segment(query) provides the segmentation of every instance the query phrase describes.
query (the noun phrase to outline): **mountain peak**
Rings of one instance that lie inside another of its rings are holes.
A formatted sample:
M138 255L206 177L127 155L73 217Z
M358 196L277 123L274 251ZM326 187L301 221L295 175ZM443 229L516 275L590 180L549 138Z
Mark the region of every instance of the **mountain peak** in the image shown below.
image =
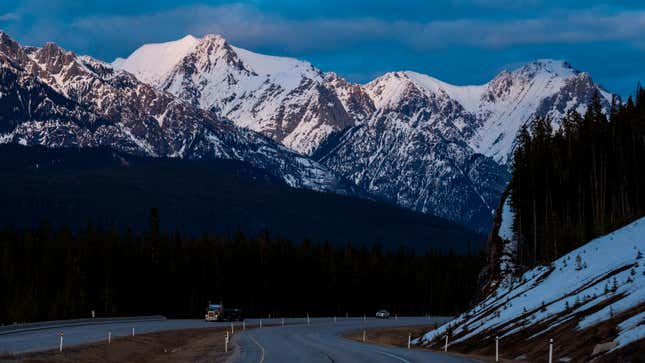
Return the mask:
M226 40L222 35L218 34L208 34L199 39L202 41L212 42L216 44L224 44L228 42ZM192 37L190 35L186 37Z
M159 83L173 68L177 64L196 47L200 40L192 35L188 35L178 40L160 43L153 43L143 45L136 50L127 58L117 58L111 65L118 69L123 69L133 74L140 80L153 85Z
M14 54L20 47L21 46L6 33L4 31L0 31L0 53L4 52L8 52L12 54Z
M534 76L538 74L545 73L560 77L567 78L580 72L572 67L567 61L550 59L539 59L526 64L515 72Z

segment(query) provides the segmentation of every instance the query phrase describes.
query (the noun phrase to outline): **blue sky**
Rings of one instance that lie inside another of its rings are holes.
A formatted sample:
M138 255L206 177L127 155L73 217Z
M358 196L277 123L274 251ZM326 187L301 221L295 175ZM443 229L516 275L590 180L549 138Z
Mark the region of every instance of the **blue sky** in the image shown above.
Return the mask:
M209 33L221 33L234 45L260 52L306 59L325 71L333 70L352 81L365 82L387 71L398 70L416 70L455 84L473 84L485 82L501 71L538 58L566 59L577 68L590 73L595 80L611 91L625 96L632 92L638 80L645 81L645 1L614 0L560 1L532 0L371 0L335 0L313 1L300 0L204 1L178 0L136 1L128 0L20 0L0 2L0 27L23 44L40 45L47 41L53 41L68 49L109 61L118 56L125 56L142 44L177 39L189 33L199 36Z

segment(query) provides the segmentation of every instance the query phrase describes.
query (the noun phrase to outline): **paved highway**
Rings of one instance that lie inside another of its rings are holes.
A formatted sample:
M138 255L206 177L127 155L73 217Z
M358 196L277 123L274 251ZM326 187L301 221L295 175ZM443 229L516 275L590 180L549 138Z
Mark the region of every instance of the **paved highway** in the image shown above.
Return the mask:
M340 319L335 323L329 319L314 321L309 325L305 324L281 327L275 327L249 330L235 336L238 348L231 360L237 363L284 363L297 362L320 363L340 363L344 362L361 363L381 363L387 362L404 363L421 362L452 363L475 362L465 358L421 350L381 346L348 340L341 336L346 332L379 327L410 326L424 325L445 320L440 318L431 318L430 322L425 318L404 318L384 320L377 320L371 317L364 322L362 318L356 319Z
M378 346L344 339L342 333L380 327L411 326L428 325L445 321L445 318L401 317L397 319L382 320L373 318L338 318L336 322L331 318L312 318L309 325L306 318L292 319L285 319L285 327L281 326L282 319L262 319L263 329L252 329L242 332L241 323L236 322L236 333L233 337L234 353L230 361L238 363L341 362L433 362L442 363L473 362L464 358L420 350ZM168 330L187 329L220 326L230 326L230 323L211 323L200 320L181 320L171 319L167 320L124 322L104 322L87 325L56 327L44 326L34 330L0 333L0 353L21 353L52 349L57 349L59 342L58 333L64 331L64 346L68 346L100 341L105 341L109 332L115 337L131 335L134 327L137 334ZM259 319L245 319L246 326L259 324Z
M44 326L34 330L11 332L3 332L0 336L0 353L22 353L52 349L57 349L59 345L59 333L64 332L64 346L68 346L107 340L108 332L112 333L112 337L127 336L132 335L132 328L136 329L135 334L147 333L168 330L200 328L219 326L230 326L230 323L205 322L204 320L176 319L127 322L106 322L75 326L53 327ZM281 319L262 319L263 324L281 324ZM307 319L287 319L287 324L304 323ZM256 319L246 319L245 324L254 325L260 322ZM235 325L242 325L236 321ZM312 322L317 321L312 318Z

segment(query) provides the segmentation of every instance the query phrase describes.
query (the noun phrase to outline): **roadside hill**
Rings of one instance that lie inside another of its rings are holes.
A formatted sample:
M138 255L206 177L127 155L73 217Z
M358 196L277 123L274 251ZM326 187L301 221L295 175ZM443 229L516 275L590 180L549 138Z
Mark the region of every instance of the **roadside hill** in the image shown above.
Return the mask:
M611 233L593 240L556 260L547 266L540 266L527 271L519 277L509 277L498 285L496 290L472 309L451 322L427 333L417 340L420 345L443 348L445 334L449 336L449 349L494 355L495 337L500 336L501 355L506 358L518 358L533 361L544 361L547 357L549 339L555 338L555 360L577 362L599 357L604 361L620 361L622 355L632 355L645 354L643 340L645 336L645 258L645 216ZM605 343L603 350L599 344Z

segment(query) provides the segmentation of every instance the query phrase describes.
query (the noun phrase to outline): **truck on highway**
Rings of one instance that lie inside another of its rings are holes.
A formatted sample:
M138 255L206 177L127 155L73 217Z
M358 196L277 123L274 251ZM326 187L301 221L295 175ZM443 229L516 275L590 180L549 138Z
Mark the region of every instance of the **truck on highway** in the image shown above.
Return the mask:
M208 321L219 321L220 316L223 309L223 305L221 304L208 304L208 306L206 310L205 320Z
M225 321L243 321L242 311L240 309L232 308L224 308L223 304L209 304L205 316L205 321L216 321L220 322Z

